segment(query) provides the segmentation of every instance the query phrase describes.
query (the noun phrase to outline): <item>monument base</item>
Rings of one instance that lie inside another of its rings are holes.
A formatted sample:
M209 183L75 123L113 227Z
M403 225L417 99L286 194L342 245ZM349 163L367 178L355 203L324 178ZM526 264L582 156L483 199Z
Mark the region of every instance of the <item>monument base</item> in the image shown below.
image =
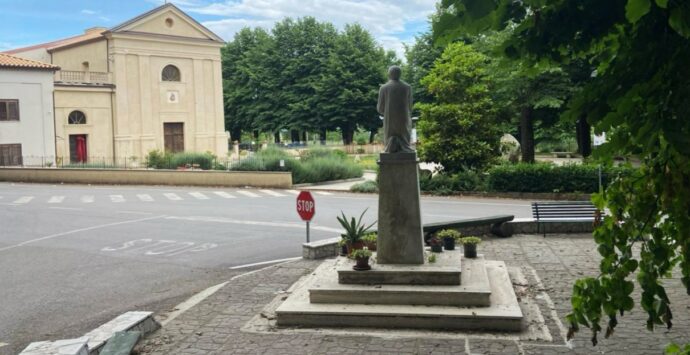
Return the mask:
M381 153L379 163L379 205L377 251L378 255L377 260L378 264L424 264L424 256L423 237L420 206L420 195L418 173L418 163L416 153Z

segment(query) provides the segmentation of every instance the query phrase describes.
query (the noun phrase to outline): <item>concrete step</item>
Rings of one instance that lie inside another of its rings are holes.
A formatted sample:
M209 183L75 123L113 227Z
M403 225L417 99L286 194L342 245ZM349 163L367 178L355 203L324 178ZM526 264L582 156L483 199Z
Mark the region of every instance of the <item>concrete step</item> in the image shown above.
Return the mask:
M57 355L55 354L64 355L89 355L88 344L88 337L79 337L81 338L59 340L55 341L48 341L34 342L28 345L19 355Z
M419 265L384 264L375 264L376 253L371 260L372 269L367 271L356 271L351 268L353 264L341 263L337 264L338 281L342 284L353 284L374 285L391 284L414 285L461 285L461 260L462 252L456 251L449 251L436 254L436 263L430 263L425 260L425 264Z
M388 328L439 329L469 330L520 331L523 327L523 315L514 292L505 264L500 261L484 261L491 288L490 307L421 306L416 305L330 304L309 302L309 289L313 288L314 272L303 280L302 287L296 288L293 292L276 310L277 322L278 326L321 327L365 327ZM333 267L334 261L326 261L314 273L320 272L320 268Z
M140 331L142 338L161 327L155 320L152 312L142 311L131 311L122 314L88 333L84 335L89 338L89 349L92 353L100 350L105 344L112 337L118 332L125 331Z
M351 266L354 262L345 258L338 258L335 268L327 268L324 273L314 275L315 279L309 291L310 303L356 304L426 305L465 306L489 306L491 291L483 257L475 259L464 259L463 264L464 271L461 275L461 285L375 285L343 284L339 283L335 270L344 266ZM461 259L457 258L458 266ZM371 271L362 271L366 273Z

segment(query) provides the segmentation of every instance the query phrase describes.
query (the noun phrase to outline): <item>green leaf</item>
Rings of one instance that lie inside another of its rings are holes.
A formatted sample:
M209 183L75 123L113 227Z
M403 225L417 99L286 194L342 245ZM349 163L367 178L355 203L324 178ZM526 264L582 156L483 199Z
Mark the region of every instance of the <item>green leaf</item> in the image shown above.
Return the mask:
M677 33L686 38L690 38L690 16L684 6L680 6L670 11L669 24Z
M650 0L628 0L627 4L625 8L626 16L629 22L636 23L638 20L649 12L651 7L651 3Z
M656 0L656 4L660 7L663 8L667 8L668 2L668 0Z

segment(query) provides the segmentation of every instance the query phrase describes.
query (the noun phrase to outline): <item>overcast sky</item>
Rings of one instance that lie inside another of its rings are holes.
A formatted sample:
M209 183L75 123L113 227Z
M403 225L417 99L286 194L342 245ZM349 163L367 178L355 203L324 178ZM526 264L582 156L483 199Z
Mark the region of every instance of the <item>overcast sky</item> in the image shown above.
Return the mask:
M334 23L339 29L348 23L359 23L373 34L380 44L402 55L403 43L411 43L416 35L428 29L428 17L434 10L436 0L170 0L175 4L226 40L231 40L235 32L245 26L271 28L275 22L287 17L313 16L319 20ZM8 49L50 41L82 33L85 28L97 26L111 27L162 4L165 0L0 0L0 50Z

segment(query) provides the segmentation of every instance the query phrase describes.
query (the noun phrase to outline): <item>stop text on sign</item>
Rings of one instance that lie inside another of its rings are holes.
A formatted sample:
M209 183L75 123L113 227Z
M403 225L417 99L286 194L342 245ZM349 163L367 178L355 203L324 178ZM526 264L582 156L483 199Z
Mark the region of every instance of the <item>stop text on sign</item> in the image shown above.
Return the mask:
M302 220L306 221L310 221L313 217L315 213L315 202L311 194L307 191L303 191L297 196L296 203L296 209L298 214Z

